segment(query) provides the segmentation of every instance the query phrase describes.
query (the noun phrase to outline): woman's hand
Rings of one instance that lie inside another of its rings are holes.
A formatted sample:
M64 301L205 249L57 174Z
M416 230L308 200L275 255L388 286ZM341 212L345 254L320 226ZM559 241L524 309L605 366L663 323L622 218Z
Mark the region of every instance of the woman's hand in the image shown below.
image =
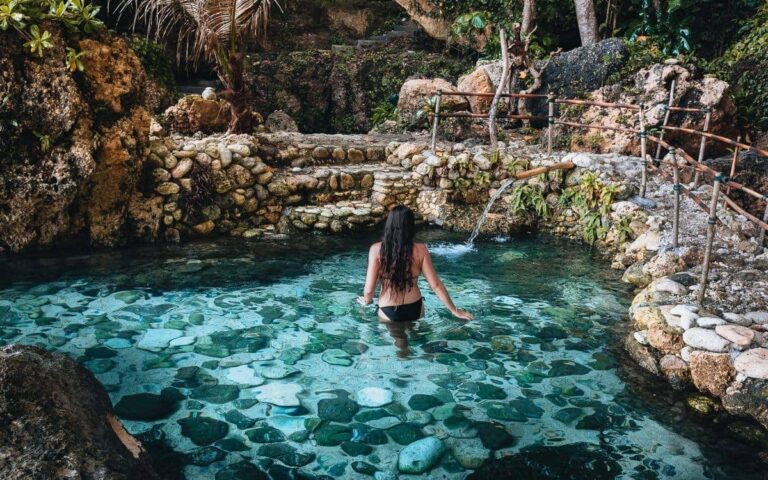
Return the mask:
M372 303L372 299L367 299L363 296L359 296L357 297L357 301L360 305L365 306L367 306L371 304Z
M451 312L454 316L454 317L465 320L474 320L474 315L471 314L471 313L464 310L459 309L455 309L455 310Z

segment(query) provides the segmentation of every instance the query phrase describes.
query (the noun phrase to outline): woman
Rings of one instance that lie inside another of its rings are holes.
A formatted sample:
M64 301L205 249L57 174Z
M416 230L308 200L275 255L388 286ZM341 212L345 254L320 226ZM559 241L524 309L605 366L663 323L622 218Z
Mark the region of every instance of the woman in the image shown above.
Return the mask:
M363 296L358 298L358 302L365 306L372 303L377 283L381 282L381 289L377 311L380 322L408 322L420 319L424 315L423 299L417 281L419 275L423 273L431 288L442 302L455 317L472 321L473 315L456 307L452 301L448 292L436 273L428 250L423 243L414 243L415 228L413 211L404 206L397 206L389 212L382 240L370 247L367 273Z

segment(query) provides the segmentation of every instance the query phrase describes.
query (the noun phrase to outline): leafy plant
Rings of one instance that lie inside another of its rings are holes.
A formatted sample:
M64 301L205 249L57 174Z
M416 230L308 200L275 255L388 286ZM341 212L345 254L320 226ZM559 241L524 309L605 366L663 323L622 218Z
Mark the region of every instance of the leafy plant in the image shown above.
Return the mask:
M567 189L560 195L559 204L561 208L571 207L581 218L583 239L591 245L600 240L604 239L609 230L608 214L614 199L620 188L618 184L607 184L602 181L597 173L587 172L582 175L579 185Z
M205 62L214 65L218 76L225 89L220 95L230 103L231 115L229 130L238 133L252 132L255 119L244 80L246 48L264 39L274 0L119 0L118 9L122 12L129 9L135 10L134 27L140 22L146 26L150 36L159 41L173 41L177 46L177 61L190 60L195 64Z
M398 116L398 111L396 106L390 102L383 102L373 107L371 115L371 120L372 126L376 126L390 120L397 120Z
M630 225L634 217L630 214L624 216L614 225L616 230L617 238L619 243L623 243L630 239L633 232Z
M42 57L44 49L52 48L51 35L47 30L41 32L38 25L32 25L29 30L29 40L24 45L29 49L31 53L35 53Z
M513 215L534 213L540 218L547 218L549 213L547 203L542 191L538 186L527 184L514 189L507 199L510 210Z
M32 132L37 138L39 142L41 151L44 153L49 151L52 147L52 143L51 139L49 135L42 134L36 131Z
M68 67L71 72L80 71L82 72L84 70L84 66L81 59L88 55L88 50L84 50L79 52L75 49L67 46L67 53L65 65Z

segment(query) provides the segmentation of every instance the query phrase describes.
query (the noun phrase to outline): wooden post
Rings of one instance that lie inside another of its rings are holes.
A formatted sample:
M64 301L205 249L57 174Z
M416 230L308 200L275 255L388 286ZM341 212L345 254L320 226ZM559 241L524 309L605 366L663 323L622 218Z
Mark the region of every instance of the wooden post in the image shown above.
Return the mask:
M680 205L680 193L682 189L682 185L680 183L679 169L676 161L674 148L669 150L673 158L673 164L674 186L673 184L674 200L673 225L673 248L678 249L679 229Z
M644 119L645 110L644 105L641 103L639 113L640 137L642 170L640 192L640 197L645 199L647 186L647 134L645 128L645 117Z
M738 158L740 151L739 147L735 145L732 159L731 166L729 174L729 178L733 178L735 176ZM730 183L726 187L726 196L730 194L731 190ZM724 200L723 204L723 208L727 210L728 206ZM737 138L737 142L741 142L741 137L740 134Z
M698 162L699 164L703 163L705 155L706 146L707 138L705 135L701 135L700 150L699 149ZM703 132L707 133L709 129L711 118L711 107L707 107L706 112L704 125ZM699 185L701 172L696 169L694 177L694 188L697 188Z
M710 207L706 241L701 278L699 283L698 300L699 307L703 304L707 285L711 260L713 244L717 219L717 210L719 202L719 198L722 176L717 174L714 181L714 185Z
M431 146L432 153L436 155L436 141L437 133L439 122L439 117L441 104L442 90L437 90L433 123L433 128Z
M765 243L766 234L766 230L762 226L758 239L758 244L762 247ZM768 223L768 195L764 195L764 199L766 203L764 214L762 220L764 223Z
M667 106L665 109L665 114L663 122L662 129L659 135L660 140L664 140L665 131L663 127L667 127L671 113L671 109L669 108L673 106L675 92L676 88L676 79L673 79L670 86L670 92ZM659 160L661 156L662 145L659 143L656 150L655 160Z
M553 143L553 132L555 124L555 96L553 92L549 92L547 97L548 103L548 147L547 151L550 156L552 155Z

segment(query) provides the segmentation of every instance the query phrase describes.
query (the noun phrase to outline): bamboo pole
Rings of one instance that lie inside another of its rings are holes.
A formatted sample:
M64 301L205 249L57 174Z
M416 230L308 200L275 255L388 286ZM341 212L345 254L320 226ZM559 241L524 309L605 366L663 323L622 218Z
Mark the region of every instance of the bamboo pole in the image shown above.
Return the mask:
M698 295L698 305L701 306L704 302L710 267L715 230L717 221L717 210L719 203L719 196L721 185L722 176L718 175L714 181L714 185L710 207L707 231L706 243L704 257Z
M575 163L568 161L559 163L549 166L539 167L529 170L521 172L513 176L516 180L520 180L537 176L548 172L554 170L567 170L575 168Z
M704 160L705 154L707 137L702 134L698 158L698 163L702 164ZM711 116L711 108L706 108L705 120L703 130L704 133L708 132L710 126ZM694 188L697 188L699 186L700 176L700 172L697 170L694 177Z
M680 194L682 187L680 180L679 169L676 162L673 158L674 165L673 166L673 179L674 183L673 187L674 195L673 229L673 248L678 249L680 210ZM674 156L674 149L670 153Z
M548 145L547 152L548 150L548 155L552 156L553 142L553 133L555 125L555 97L554 93L550 92L547 97L548 101Z
M758 243L761 247L765 245L766 232L766 228L762 228L758 238ZM763 216L763 224L768 223L768 194L764 198L766 202L765 210Z
M642 105L638 114L639 118L640 132L641 155L642 171L641 178L640 197L645 199L647 187L647 134L645 128L645 113L644 106Z
M738 159L739 153L739 148L740 147L736 146L733 153L730 171L729 172L729 179L735 176ZM730 195L731 187L730 182L726 187L725 196ZM741 134L737 138L737 143L741 142ZM727 203L724 202L723 208L727 210Z
M768 150L745 144L714 134L681 127L665 126L663 130L678 131L698 135L704 136L710 139L713 139L729 145L736 146L745 151L750 151L762 156L768 156Z
M665 109L665 113L663 123L662 130L660 134L660 139L663 140L664 138L664 132L663 128L668 125L671 113L671 109L674 100L674 96L676 87L676 78L671 81L668 103ZM662 145L658 143L655 158L654 156L655 160L660 160Z
M433 127L431 145L431 150L433 154L436 154L436 148L437 132L439 124L440 118L440 111L442 94L442 90L437 90L435 109L433 121Z

